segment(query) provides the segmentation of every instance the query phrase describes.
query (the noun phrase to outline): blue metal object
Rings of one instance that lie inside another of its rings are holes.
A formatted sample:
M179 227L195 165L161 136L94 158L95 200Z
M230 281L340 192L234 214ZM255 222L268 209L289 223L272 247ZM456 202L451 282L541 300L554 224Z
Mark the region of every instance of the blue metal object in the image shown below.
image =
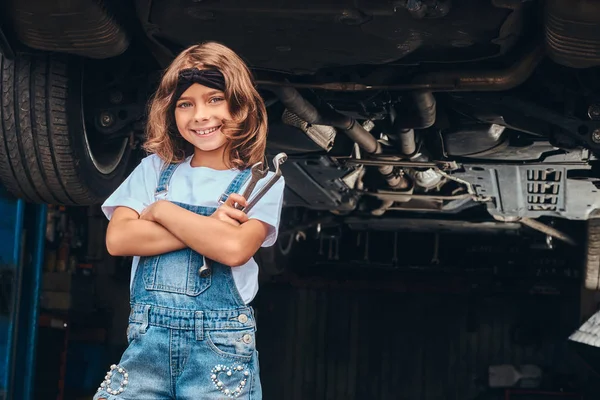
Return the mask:
M3 216L0 222L0 277L1 287L0 291L2 298L0 305L0 361L2 365L0 369L0 399L9 399L11 377L13 369L12 344L15 331L15 313L16 281L18 266L21 262L21 239L22 235L24 203L20 200L11 199L3 191L0 195L0 212Z
M31 205L12 197L0 186L0 260L0 400L30 400L33 395L33 382L35 367L36 337L44 251L47 207L43 205Z

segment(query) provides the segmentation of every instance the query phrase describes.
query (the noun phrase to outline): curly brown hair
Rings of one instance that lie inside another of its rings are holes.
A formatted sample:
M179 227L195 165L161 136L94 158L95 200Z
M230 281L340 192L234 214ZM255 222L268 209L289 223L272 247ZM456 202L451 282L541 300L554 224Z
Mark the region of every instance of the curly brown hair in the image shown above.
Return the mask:
M234 168L243 169L264 159L267 131L267 115L264 102L255 87L253 76L244 61L231 49L217 42L206 42L201 44L191 46L180 53L165 71L158 88L151 100L146 130L147 138L143 148L148 152L156 154L167 163L175 163L180 162L193 153L193 147L179 133L175 123L174 110L175 102L174 95L177 85L179 71L186 68L215 69L220 70L225 79L225 96L232 119L223 122L222 133L229 139L224 154L226 166Z

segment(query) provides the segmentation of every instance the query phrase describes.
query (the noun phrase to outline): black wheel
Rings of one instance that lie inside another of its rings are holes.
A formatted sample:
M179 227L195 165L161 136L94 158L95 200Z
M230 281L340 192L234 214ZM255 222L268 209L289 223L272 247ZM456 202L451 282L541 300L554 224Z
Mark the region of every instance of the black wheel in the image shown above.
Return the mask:
M84 69L82 59L52 56L20 56L13 61L7 60L0 55L0 181L12 194L29 202L66 205L87 205L100 203L121 183L127 170L131 154L131 147L125 134L115 140L106 141L90 124L86 124L84 101Z
M591 290L600 290L600 218L593 218L588 220L585 259L585 288Z
M280 275L287 271L291 266L291 251L294 244L294 235L286 235L288 236L279 237L273 246L259 249L256 260L262 274L268 277Z

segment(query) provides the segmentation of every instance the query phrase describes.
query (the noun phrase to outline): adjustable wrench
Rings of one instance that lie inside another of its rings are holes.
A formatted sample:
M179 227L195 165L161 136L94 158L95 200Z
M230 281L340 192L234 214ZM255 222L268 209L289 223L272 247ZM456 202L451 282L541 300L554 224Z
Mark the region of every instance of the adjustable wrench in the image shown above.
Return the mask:
M248 185L244 191L242 195L247 201L251 194L259 180L263 179L268 173L268 168L262 169L262 162L258 162L251 167L251 179ZM243 207L236 203L233 207L239 210Z
M254 197L248 201L247 206L242 209L247 214L256 204L268 191L276 182L280 178L282 174L280 167L287 159L287 155L283 152L276 155L273 160L273 165L274 163L276 169L275 173L264 186L259 189Z
M252 192L258 181L266 176L268 172L268 168L262 169L262 162L258 162L251 167L251 179L248 185L243 193L244 198L247 198ZM199 270L200 276L204 277L208 277L211 273L211 266L212 260L205 257L204 259L204 263ZM234 203L234 208L241 209L241 207L238 203ZM223 202L220 199L219 203Z
M282 173L279 166L287 160L287 155L284 153L280 153L275 156L273 160L276 170L275 174L269 180L248 203L246 207L242 208L245 213L249 212L274 184L281 177ZM253 165L252 170L252 179L243 194L246 199L246 195L250 195L255 186L258 181L266 176L268 172L268 167L263 170L259 169L259 166L262 166L262 162ZM204 262L199 271L200 276L207 277L211 274L211 266L212 260L204 257ZM238 206L236 203L236 209Z

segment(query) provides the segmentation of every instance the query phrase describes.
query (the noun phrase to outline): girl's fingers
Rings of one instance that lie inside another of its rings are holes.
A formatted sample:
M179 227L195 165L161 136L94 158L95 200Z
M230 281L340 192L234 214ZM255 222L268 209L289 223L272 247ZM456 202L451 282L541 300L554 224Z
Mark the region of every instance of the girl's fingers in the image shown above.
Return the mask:
M226 202L219 208L219 211L225 213L229 217L234 219L240 223L246 222L248 219L247 215L242 211L234 208L235 203L244 207L247 206L246 199L242 196L233 192L228 198Z
M233 207L236 203L244 207L248 204L245 198L239 194L235 193L232 193L228 198L228 200L224 203L227 204L231 207Z
M227 216L234 219L240 223L246 222L248 219L247 215L243 211L228 207L229 208L224 208L223 211Z

